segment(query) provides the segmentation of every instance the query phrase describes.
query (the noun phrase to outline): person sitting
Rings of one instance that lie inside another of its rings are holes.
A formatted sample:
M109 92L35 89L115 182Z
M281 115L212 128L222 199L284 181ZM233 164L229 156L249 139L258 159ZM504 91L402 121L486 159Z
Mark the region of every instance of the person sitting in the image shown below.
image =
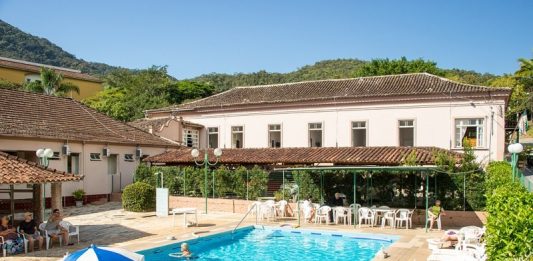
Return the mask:
M41 250L44 242L43 237L39 234L37 229L37 225L30 212L26 212L24 215L24 221L22 221L19 225L19 229L20 233L23 233L28 241L28 250L29 252L33 251L35 241L38 241L38 249Z
M337 193L339 192L335 193L333 202L332 206L344 206L345 204L345 196L341 193Z
M24 250L24 241L22 237L17 233L15 228L9 226L9 220L8 216L2 216L0 223L0 234L4 239L4 245L1 247L5 248L7 253L12 254L22 253Z
M430 225L429 230L431 231L435 222L441 215L445 215L444 210L441 206L441 202L440 200L436 200L435 203L435 205L429 209L428 213L430 220ZM439 230L441 229L439 226Z
M454 244L454 243L458 242L458 238L459 232L456 230L446 230L441 238L441 243L450 242L450 246L453 246Z
M45 230L48 232L48 236L54 239L58 238L60 236L62 237L62 241L67 245L71 246L74 243L69 243L69 238L67 229L61 226L60 225L60 221L61 222L63 218L60 213L58 209L54 209L52 213L45 226Z

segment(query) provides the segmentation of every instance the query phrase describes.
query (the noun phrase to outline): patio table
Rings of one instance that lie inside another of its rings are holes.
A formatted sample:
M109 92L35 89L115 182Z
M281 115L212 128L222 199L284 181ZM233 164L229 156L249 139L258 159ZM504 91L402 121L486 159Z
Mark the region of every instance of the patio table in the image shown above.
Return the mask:
M173 226L175 226L175 215L178 214L183 214L183 221L184 227L187 227L188 225L187 218L187 214L194 214L195 216L195 226L197 226L198 225L197 210L196 208L175 208L171 210L171 212L173 215Z
M382 217L385 213L390 212L394 212L395 210L396 209L375 208L371 208L371 209L375 214L376 218L374 219L374 223L377 224L379 223L379 217Z

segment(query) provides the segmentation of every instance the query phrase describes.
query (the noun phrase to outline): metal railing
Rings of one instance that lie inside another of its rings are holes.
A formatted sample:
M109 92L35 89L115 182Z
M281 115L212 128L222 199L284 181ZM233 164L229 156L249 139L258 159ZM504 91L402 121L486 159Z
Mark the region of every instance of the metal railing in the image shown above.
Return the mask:
M258 205L260 204L254 203L250 209L248 210L244 216L238 223L232 231L232 235L234 233L241 224L251 212L251 211L255 209L256 211L256 226L258 223L258 214L259 216L258 209Z

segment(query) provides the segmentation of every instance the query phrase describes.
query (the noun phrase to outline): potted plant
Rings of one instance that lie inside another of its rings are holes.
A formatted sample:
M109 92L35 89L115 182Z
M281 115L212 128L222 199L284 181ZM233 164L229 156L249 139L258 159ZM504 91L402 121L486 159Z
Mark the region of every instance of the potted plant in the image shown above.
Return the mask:
M82 189L77 189L79 190L75 190L72 194L74 198L76 203L76 207L82 207L83 205L83 199L85 195L85 191Z

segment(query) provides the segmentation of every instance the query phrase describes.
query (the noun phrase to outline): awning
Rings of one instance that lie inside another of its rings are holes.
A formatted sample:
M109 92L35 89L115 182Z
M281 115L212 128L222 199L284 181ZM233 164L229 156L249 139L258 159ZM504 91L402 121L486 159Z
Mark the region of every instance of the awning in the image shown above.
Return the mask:
M2 152L0 152L0 184L30 184L53 183L72 181L78 181L83 179L83 175L77 175L60 171L42 166L34 162L30 161Z
M415 156L416 165L435 165L435 155L439 152L444 152L449 153L460 159L462 154L441 148L431 147L340 147L336 148L332 147L322 147L320 148L253 148L231 149L223 149L223 153L219 160L220 164L247 164L270 165L282 164L287 165L303 165L324 164L347 165L355 165L398 166L405 165L407 157L414 154ZM164 153L146 158L143 160L154 164L177 165L183 165L194 164L194 159L191 155L191 148L182 148L174 150L170 150ZM213 149L208 149L209 161L215 161L216 159L213 153ZM204 160L201 154L201 158L196 160Z

